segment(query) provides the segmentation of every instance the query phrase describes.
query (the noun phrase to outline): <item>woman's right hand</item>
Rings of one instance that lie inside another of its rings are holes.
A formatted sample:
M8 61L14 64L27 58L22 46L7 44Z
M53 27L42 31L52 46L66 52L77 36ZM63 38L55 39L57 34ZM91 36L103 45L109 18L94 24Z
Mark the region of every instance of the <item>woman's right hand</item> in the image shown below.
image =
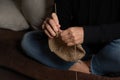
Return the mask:
M43 23L42 28L47 36L50 38L54 38L57 34L60 29L60 26L58 18L56 14L57 13L52 13L51 17L47 18L46 19Z

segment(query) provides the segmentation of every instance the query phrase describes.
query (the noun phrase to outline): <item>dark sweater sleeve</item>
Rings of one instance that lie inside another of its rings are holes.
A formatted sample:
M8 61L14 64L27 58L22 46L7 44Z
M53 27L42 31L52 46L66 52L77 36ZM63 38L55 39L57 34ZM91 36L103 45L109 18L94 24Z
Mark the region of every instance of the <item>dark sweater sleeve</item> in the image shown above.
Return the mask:
M112 24L104 24L93 26L89 26L89 23L88 26L84 26L84 43L91 44L99 44L109 42L115 39L116 39L120 38L120 23L116 23ZM72 14L73 10L72 12L73 6L72 8L73 2L73 0L56 0L57 12L58 17L60 22L61 28L61 29L65 29L71 26L72 18L73 12Z
M91 43L89 44L93 43L91 44L95 43L94 44L106 43L112 41L112 40L120 38L120 23L117 23L113 24L107 24L96 26L84 26L84 43Z
M61 29L65 29L69 27L71 22L71 15L72 15L71 11L72 13L71 8L71 0L67 1L69 0L57 0L55 1L56 3L57 9L57 13L59 20L60 26L61 24Z

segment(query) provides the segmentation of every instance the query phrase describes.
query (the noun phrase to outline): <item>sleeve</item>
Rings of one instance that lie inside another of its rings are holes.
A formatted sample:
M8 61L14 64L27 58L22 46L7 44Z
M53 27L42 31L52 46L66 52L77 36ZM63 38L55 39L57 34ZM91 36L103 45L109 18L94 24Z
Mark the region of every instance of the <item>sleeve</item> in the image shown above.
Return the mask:
M61 29L65 29L69 27L70 26L72 13L71 8L71 0L57 0L55 1L56 5L56 9L59 20L60 26L61 24Z
M101 43L106 43L116 39L119 39L120 37L120 23L116 23L114 24L107 24L96 26L84 26L84 43L87 43L92 44L90 43L94 44L92 43L96 44Z

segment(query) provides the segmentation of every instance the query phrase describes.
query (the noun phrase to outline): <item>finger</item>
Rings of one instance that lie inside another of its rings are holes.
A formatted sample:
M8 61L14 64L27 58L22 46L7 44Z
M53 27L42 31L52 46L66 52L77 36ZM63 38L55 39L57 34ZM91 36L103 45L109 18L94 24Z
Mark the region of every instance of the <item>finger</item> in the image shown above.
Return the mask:
M68 38L66 37L65 41L64 39L65 43L75 43L75 40L73 38L69 37Z
M52 17L56 23L58 25L59 25L59 21L57 16L56 13L52 13Z
M67 43L67 46L73 46L77 44L70 42L72 43Z
M46 29L50 34L50 35L54 37L55 35L56 37L56 34L49 24L46 24Z
M63 41L68 44L69 43L74 42L70 39L67 39Z
M42 25L42 28L44 31L45 27L45 23L46 25L49 18L46 18Z
M45 33L49 38L53 38L53 36L51 36L49 32L46 30L44 30Z
M66 43L70 42L71 40L68 36L64 36L60 38Z
M46 29L45 28L45 24L42 24L42 30Z
M71 35L68 31L65 31L61 33L61 39L66 43L74 41L74 37L72 36Z
M56 25L55 21L52 19L51 20L50 18L49 23L55 32L57 33L59 29L58 28Z
M60 29L59 28L59 33L62 33L64 31Z
M69 41L70 37L67 32L66 30L62 31L61 31L60 35L62 40L66 43Z
M42 27L43 31L45 28L45 22L43 22Z
M65 30L61 32L61 37L64 37L69 36L69 31L67 30Z
M68 40L67 45L69 46L73 46L79 44L80 44L79 40L74 40L70 39L72 40Z

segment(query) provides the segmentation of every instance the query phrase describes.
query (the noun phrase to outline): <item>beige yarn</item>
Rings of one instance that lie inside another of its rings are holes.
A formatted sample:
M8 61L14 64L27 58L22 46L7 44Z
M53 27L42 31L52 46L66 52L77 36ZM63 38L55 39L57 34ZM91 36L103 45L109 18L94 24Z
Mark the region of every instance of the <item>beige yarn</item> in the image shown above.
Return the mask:
M50 50L56 54L57 56L66 61L74 62L82 58L83 56L84 58L85 52L81 45L76 45L76 49L75 46L70 46L72 47L67 46L59 37L57 37L53 39L49 39L48 41Z

